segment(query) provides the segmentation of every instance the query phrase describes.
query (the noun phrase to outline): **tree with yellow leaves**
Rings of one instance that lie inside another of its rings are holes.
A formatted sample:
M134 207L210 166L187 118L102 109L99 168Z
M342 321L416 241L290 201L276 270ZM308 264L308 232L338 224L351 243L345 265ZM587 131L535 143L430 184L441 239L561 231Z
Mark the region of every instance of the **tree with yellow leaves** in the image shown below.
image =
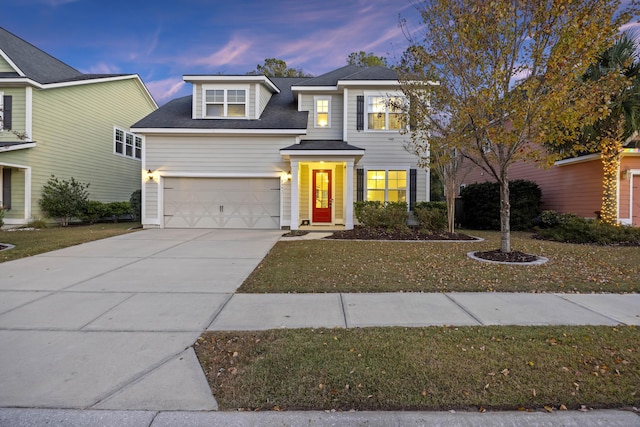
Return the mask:
M475 2L460 0L425 0L416 4L422 19L419 33L408 36L412 44L399 70L403 91L414 104L410 109L411 132L434 137L413 141L431 151L445 143L447 150L455 150L498 182L500 188L501 252L511 252L508 171L513 163L528 158L552 160L555 156L540 148L543 141L561 145L577 141L583 127L608 116L609 110L598 108L603 97L623 84L615 75L609 75L597 80L584 81L582 77L598 55L612 45L619 26L628 21L632 11L620 11L620 0L518 0Z

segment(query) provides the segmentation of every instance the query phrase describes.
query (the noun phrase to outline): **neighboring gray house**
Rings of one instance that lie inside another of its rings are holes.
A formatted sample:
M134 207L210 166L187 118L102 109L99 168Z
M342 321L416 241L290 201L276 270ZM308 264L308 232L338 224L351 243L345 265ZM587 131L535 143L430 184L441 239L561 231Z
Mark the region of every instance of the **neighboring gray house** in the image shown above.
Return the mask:
M143 203L142 222L145 227L178 228L307 228L354 228L354 201L359 200L404 201L410 204L429 199L429 177L425 170L417 167L417 157L405 149L406 136L400 131L405 122L403 114L390 106L389 99L404 100L396 72L380 67L359 67L350 65L314 78L270 78L258 76L185 75L184 80L193 86L193 95L171 101L132 126L131 131L144 136L143 168L149 171L143 183Z
M84 74L53 57L6 30L0 29L0 207L6 208L4 222L9 225L20 225L43 216L38 206L43 186L52 175L67 180L73 177L79 181L89 183L90 198L104 202L129 200L131 193L140 188L142 176L141 162L142 154L142 138L130 132L130 125L158 108L138 74L104 75Z

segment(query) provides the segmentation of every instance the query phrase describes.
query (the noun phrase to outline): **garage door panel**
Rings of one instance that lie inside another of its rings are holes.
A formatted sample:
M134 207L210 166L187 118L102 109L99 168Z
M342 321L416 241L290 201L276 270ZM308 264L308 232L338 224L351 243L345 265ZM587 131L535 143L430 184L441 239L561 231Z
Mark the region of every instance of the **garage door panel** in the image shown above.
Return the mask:
M166 178L164 188L165 228L259 228L276 229L280 227L280 206L279 179L241 178Z

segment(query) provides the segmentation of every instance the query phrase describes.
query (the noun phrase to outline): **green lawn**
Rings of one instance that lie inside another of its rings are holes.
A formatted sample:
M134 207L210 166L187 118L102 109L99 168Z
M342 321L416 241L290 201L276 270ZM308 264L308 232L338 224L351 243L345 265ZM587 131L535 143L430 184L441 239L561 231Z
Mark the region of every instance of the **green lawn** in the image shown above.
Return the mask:
M207 332L194 345L213 393L221 409L270 410L412 410L487 409L536 410L578 409L583 405L595 408L628 407L640 405L640 331L633 327L553 326L555 327L485 326L481 327L458 327L274 330L258 332Z
M13 249L0 251L0 262L9 261L75 245L131 232L131 228L139 225L138 223L125 222L121 223L104 223L89 225L62 227L54 227L34 230L14 231L0 230L0 243L16 245Z
M254 293L299 292L396 292L403 291L426 292L476 291L525 292L605 292L620 293L640 291L640 247L581 245L538 240L531 238L531 233L512 232L512 249L549 258L549 262L539 266L513 266L478 262L467 257L466 252L495 249L499 248L499 232L470 231L466 233L485 238L485 242L471 242L459 243L314 240L279 242L240 288L239 292Z

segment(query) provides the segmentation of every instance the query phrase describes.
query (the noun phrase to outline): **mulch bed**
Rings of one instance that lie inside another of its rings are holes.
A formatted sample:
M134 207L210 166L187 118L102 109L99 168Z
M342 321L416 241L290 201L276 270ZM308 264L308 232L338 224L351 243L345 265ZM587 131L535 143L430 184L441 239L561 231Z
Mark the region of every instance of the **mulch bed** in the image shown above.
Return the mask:
M534 255L528 254L518 251L512 251L508 253L501 252L500 250L493 250L489 251L475 252L474 255L479 258L492 261L503 262L516 262L521 263L534 262L538 260L538 257Z
M4 249L8 248L8 246L1 244L0 245L0 250L4 250Z
M424 233L417 229L410 228L405 230L376 228L368 228L356 226L354 229L337 231L326 239L346 239L369 240L413 240L417 241L424 240L463 240L470 241L477 240L477 238L461 233L450 233L446 232L434 233Z

